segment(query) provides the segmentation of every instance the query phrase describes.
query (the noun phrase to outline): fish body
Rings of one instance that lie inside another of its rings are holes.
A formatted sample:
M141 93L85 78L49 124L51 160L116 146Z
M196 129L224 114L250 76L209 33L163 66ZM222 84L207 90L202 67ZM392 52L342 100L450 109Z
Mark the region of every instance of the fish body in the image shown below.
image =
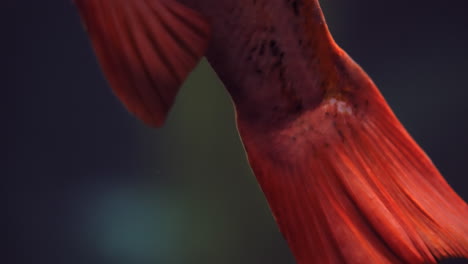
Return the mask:
M330 34L317 0L179 0L75 0L104 71L114 91L130 111L149 125L158 126L162 125L180 86L201 57L205 56L228 90L235 105L238 128L251 166L267 199L273 214L298 263L434 263L445 257L468 257L468 206L448 185L431 161L401 125L370 78L334 41Z
M256 123L260 118L266 123L271 122L271 117L277 115L272 110L279 112L287 112L292 108L308 108L318 104L323 93L319 83L322 78L321 74L312 74L327 69L320 65L330 59L333 52L334 41L329 34L321 11L315 1L260 0L254 1L247 5L240 1L201 1L185 0L186 4L205 15L212 26L212 31L210 45L206 53L206 57L230 93L239 115L254 119ZM289 94L290 100L286 102L285 93Z

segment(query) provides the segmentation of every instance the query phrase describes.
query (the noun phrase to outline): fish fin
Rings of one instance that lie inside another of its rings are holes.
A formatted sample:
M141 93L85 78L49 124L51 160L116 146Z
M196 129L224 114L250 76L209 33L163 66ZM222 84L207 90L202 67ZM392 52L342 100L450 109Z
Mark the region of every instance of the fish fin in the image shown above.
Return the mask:
M192 70L203 56L207 48L210 36L210 25L202 15L175 1L167 0L74 0L91 40L101 66L114 92L123 103L129 111L149 125L158 127L162 125L174 101L179 88Z
M247 122L238 119L238 124L252 168L265 194L274 215L299 264L316 263L404 263L411 264L434 263L446 257L468 257L468 206L450 187L428 157L407 132L392 112L379 92L367 76L360 72L359 68L347 72L355 85L346 85L348 91L325 96L321 104L313 109L308 109L299 116L282 127L265 131L261 131ZM359 87L354 93L348 87Z

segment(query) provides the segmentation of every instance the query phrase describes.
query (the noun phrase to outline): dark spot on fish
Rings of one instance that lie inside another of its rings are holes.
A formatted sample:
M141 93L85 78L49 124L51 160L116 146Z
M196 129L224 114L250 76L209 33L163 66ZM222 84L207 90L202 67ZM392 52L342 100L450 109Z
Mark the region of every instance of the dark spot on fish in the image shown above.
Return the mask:
M285 91L284 90L286 87L286 80L284 74L285 76L285 70L284 66L281 66L279 72L279 78L281 85L281 91Z
M328 85L328 80L324 78L325 79L321 79L320 84L319 83L320 88L326 88Z
M343 143L345 140L345 138L342 131L339 129L337 129L337 132L340 137Z
M303 110L303 106L302 102L296 102L295 110L298 112L302 110Z
M257 50L258 49L258 45L256 44L252 47L251 47L247 54L247 61L252 61L254 56L254 54Z
M260 46L259 53L257 53L261 56L263 56L265 51L266 42L267 41L263 40Z
M292 5L294 10L295 15L298 16L299 14L298 2L297 1L293 1Z
M302 0L289 0L287 1L291 6L295 15L298 16L299 16L300 12L300 7L302 4Z
M347 67L339 56L334 56L335 66L338 72L341 73L342 78L345 79L351 79L350 74L348 67ZM355 86L354 88L356 88Z
M281 52L277 44L276 40L271 40L269 43L270 51L271 49L271 54L274 56L278 56L280 53Z

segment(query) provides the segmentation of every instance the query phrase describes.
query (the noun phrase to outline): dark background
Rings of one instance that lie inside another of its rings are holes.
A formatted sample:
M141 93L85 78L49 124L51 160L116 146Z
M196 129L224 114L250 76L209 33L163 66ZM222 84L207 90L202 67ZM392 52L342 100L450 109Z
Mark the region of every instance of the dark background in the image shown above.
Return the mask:
M147 128L128 114L112 94L100 72L72 2L60 0L3 0L0 10L3 29L1 33L2 57L2 153L1 175L7 203L3 218L7 221L7 248L6 263L66 264L105 263L172 263L176 264L209 263L293 263L292 257L276 227L263 197L249 169L236 132L230 100L221 85L205 62L192 74L183 89L165 127L157 130ZM468 130L468 49L468 0L402 0L382 1L368 0L321 0L335 39L372 76L396 113L416 140L421 144L452 186L464 199L468 200L467 168Z

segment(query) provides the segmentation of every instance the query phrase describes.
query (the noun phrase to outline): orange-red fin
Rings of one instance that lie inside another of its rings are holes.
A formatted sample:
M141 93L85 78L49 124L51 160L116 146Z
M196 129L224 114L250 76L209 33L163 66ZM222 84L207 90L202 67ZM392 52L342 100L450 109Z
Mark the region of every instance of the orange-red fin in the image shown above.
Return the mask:
M325 98L317 108L307 111L288 124L269 131L257 131L249 123L238 120L241 134L253 169L267 198L273 213L299 264L318 263L330 264L335 263L400 263L411 264L434 263L445 257L468 257L468 206L448 185L431 161L409 135L391 111L378 91L370 82L360 83L359 94Z
M174 101L179 88L189 74L203 56L208 45L210 34L210 26L206 19L196 12L173 0L74 0L77 6L102 68L114 92L124 104L129 111L151 126L161 126Z

